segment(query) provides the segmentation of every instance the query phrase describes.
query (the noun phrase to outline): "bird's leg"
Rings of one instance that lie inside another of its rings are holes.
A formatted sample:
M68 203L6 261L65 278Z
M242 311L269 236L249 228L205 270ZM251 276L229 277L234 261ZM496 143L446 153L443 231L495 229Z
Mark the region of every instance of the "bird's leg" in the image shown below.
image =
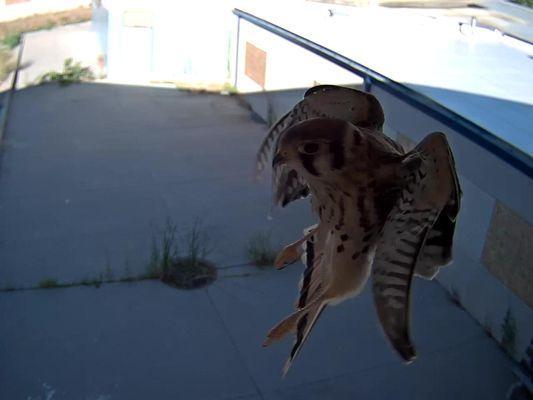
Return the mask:
M313 235L317 228L317 226L306 233L304 237L284 247L284 248L278 255L275 260L274 265L277 269L282 269L286 266L293 263L299 259L303 251L301 247L303 243L309 239Z

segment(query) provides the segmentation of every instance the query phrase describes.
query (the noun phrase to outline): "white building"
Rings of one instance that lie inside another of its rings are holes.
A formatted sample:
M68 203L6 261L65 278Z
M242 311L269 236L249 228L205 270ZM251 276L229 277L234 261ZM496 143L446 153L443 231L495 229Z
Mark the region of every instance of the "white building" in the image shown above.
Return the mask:
M229 1L209 0L200 2L180 1L106 0L95 3L93 20L101 38L102 53L105 54L108 77L114 81L163 81L195 83L206 85L212 84L221 85L231 79L229 63L231 48L231 38L236 27L235 18Z

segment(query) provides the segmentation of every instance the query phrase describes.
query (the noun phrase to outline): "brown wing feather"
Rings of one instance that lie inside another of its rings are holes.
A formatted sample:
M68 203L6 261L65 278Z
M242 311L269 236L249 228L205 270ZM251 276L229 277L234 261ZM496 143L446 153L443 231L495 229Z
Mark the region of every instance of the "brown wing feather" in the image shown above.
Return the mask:
M449 198L444 208L438 217L435 223L430 230L415 271L416 275L427 279L431 279L437 274L440 267L445 266L451 263L453 257L452 250L456 221L460 208L460 204L462 193L457 174L453 154L446 140L441 144L442 160L443 167L450 171L452 188ZM446 164L446 154L448 162Z
M262 142L258 151L256 158L256 172L258 176L265 168L269 161L274 149L277 145L277 142L282 132L286 129L291 125L290 111L283 116L270 128Z
M409 321L410 292L412 276L417 269L430 233L434 228L439 217L446 208L450 198L456 189L455 175L450 168L449 157L449 150L445 136L439 133L429 135L412 151L406 155L405 163L409 165L407 181L403 190L387 219L382 236L377 248L373 266L373 291L375 304L381 324L388 339L405 361L410 362L416 354L410 338ZM418 168L413 168L413 159L419 159Z

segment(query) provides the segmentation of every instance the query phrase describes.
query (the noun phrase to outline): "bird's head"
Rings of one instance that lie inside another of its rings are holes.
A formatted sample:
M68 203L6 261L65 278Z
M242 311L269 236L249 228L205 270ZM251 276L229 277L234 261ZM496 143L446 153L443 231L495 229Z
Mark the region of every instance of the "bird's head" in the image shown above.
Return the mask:
M272 164L274 169L285 165L295 170L308 181L316 179L330 178L344 169L349 158L346 150L352 147L356 139L353 135L359 135L358 129L344 120L329 118L313 118L294 125L284 132L280 138Z

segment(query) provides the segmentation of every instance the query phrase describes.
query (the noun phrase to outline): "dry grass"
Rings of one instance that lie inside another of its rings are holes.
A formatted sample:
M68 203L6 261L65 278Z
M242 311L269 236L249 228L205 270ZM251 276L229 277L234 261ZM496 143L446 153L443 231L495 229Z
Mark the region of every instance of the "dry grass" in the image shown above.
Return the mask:
M14 70L16 64L13 56L10 50L6 48L0 47L0 83L6 79L10 72Z
M0 41L3 41L6 37L26 32L30 32L45 29L50 29L57 26L72 24L90 20L92 16L92 8L88 7L78 7L78 8L70 10L52 13L35 15L28 17L0 23Z

